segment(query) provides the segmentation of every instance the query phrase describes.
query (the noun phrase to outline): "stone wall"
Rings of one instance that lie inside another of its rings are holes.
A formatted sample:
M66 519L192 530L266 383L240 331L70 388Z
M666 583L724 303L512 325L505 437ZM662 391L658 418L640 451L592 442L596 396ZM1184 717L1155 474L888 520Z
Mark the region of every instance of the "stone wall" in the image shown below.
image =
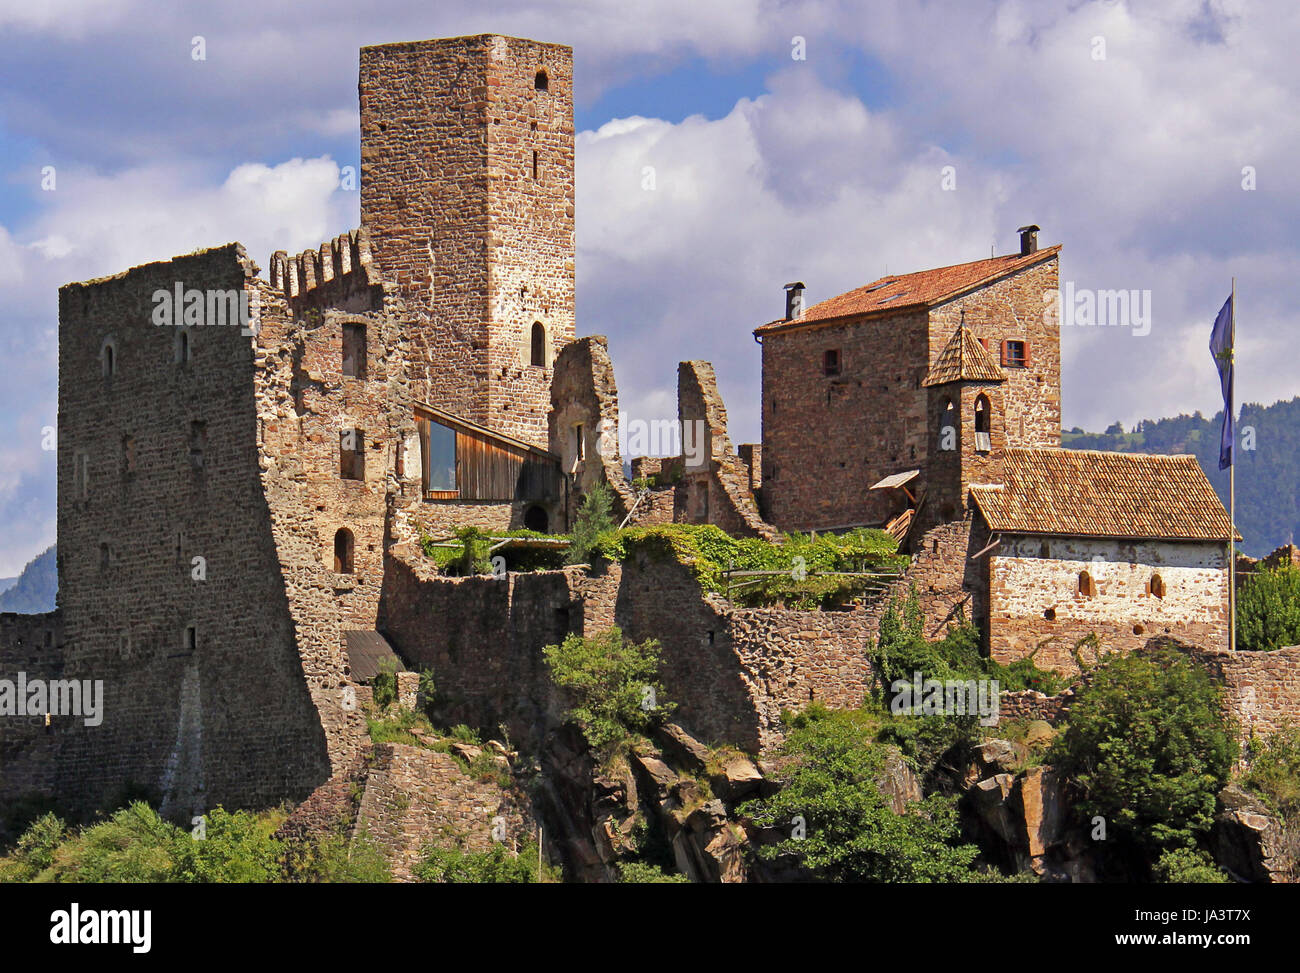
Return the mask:
M427 845L476 852L488 851L496 840L517 851L524 841L538 837L528 796L515 788L503 789L493 781L483 782L465 773L451 754L400 744L376 744L373 749L354 829L379 844L393 867L395 879L408 882Z
M48 727L43 713L24 715L0 714L0 806L28 795L55 795L58 731L75 721L75 717L51 717ZM27 680L49 680L62 678L64 663L64 638L62 613L56 611L42 614L0 613L0 678L13 683L16 691L20 673L25 673ZM0 807L0 822L6 817Z
M1192 655L1210 670L1213 675L1224 684L1233 713L1239 723L1243 736L1266 735L1282 728L1287 724L1300 725L1300 645L1267 652L1243 651L1238 652L1194 650Z
M105 713L101 727L55 727L57 753L52 786L64 800L86 808L116 803L129 785L152 791L172 810L267 804L305 795L331 774L330 742L342 755L344 714L337 712L338 732L325 733L319 708L329 693L341 693L342 667L328 661L338 624L332 590L325 586L316 612L296 611L299 581L320 565L321 542L300 519L303 548L288 552L281 539L286 512L273 509L274 493L257 450L264 418L255 374L265 348L234 321L184 329L190 352L184 355L180 328L154 324L154 292L186 289L247 295L254 327L275 292L252 277L256 269L236 244L134 269L112 277L60 289L60 433L58 447L60 601L66 628L64 677L104 681ZM112 375L108 375L103 348L114 347Z
M1188 643L1210 647L1225 644L1227 637L1227 576L1223 545L1003 536L998 547L988 555L990 595L989 646L991 656L1005 665L1036 651L1035 664L1068 673L1078 671L1070 650L1078 641L1095 632L1105 648L1126 651L1142 646L1153 636L1170 635ZM1080 592L1080 572L1091 575L1096 594L1089 596ZM1152 592L1152 580L1157 574L1165 587L1163 598Z

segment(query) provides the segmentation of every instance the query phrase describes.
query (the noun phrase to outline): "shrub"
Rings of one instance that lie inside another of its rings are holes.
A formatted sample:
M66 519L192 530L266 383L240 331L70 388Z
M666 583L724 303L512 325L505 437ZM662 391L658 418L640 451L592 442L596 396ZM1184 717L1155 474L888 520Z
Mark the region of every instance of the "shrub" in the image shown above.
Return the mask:
M593 485L578 511L572 534L572 542L565 559L568 564L580 564L588 561L600 536L614 528L612 516L613 493L603 481Z
M1240 649L1267 651L1300 643L1300 570L1287 564L1277 568L1258 570L1243 584L1237 600L1237 644Z
M181 882L230 883L271 882L277 879L280 870L278 862L283 850L282 844L272 836L282 821L282 815L259 815L241 810L229 812L220 806L207 814L201 839L182 832L172 880Z
M1222 691L1204 670L1172 649L1160 649L1149 655L1109 656L1097 667L1071 707L1069 724L1053 743L1048 758L1071 779L1080 792L1078 808L1086 816L1102 815L1120 839L1153 855L1170 848L1192 847L1212 823L1217 794L1228 778L1236 753L1235 735L1224 707Z
M68 834L64 821L52 813L47 812L31 823L18 839L11 854L0 862L0 881L11 882L30 882L53 865L55 851Z
M383 712L389 706L397 700L396 664L390 659L383 659L380 663L380 670L375 676L372 682L372 697L375 709L379 712Z
M670 883L689 883L688 877L680 873L668 873L655 865L637 862L625 862L619 866L619 883L651 884Z
M659 681L660 653L659 643L651 639L639 644L626 640L618 626L590 637L570 635L559 645L545 646L543 653L555 684L565 690L575 703L566 715L581 727L589 744L596 749L608 748L625 740L630 735L644 733L671 710Z
M50 865L35 879L39 881L131 883L171 881L177 861L185 849L184 843L192 840L189 835L161 818L152 808L141 802L134 802L104 821L84 829L52 849Z
M1300 724L1291 724L1267 736L1252 747L1253 751L1243 783L1261 795L1270 807L1288 819L1300 818Z
M297 849L298 855L290 870L291 881L310 883L388 883L392 881L391 869L381 846L363 830L350 840L342 833L328 834L308 843L306 847Z
M978 850L972 845L961 843L955 800L936 794L909 806L905 814L893 813L877 782L885 769L886 749L875 741L882 715L866 710L829 710L815 704L789 720L790 733L782 747L783 755L794 759L784 772L784 787L771 797L747 803L745 809L760 827L779 828L791 835L777 844L760 846L756 854L768 860L791 854L819 875L833 881L930 882L970 881L978 875L970 869ZM790 831L794 822L802 823L802 838Z
M1191 848L1176 848L1164 851L1156 863L1154 870L1156 881L1164 883L1228 883L1229 879L1225 872L1217 866L1206 852Z
M457 848L427 847L422 858L412 871L418 881L463 884L526 884L556 880L552 870L543 864L542 871L538 871L538 854L536 842L527 842L518 854L508 851L502 844L494 844L488 852L470 852Z

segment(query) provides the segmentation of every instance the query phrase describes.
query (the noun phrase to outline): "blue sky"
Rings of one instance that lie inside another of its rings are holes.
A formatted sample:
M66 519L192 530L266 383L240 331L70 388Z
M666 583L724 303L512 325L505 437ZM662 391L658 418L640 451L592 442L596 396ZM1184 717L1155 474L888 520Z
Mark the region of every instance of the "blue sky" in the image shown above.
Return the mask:
M357 164L356 49L370 43L494 31L574 46L578 139L578 333L609 335L625 410L637 418L672 416L677 360L701 357L715 362L737 442L758 440L758 350L749 331L782 312L782 283L802 278L813 302L878 277L1013 251L1019 224L1041 224L1040 244L1063 243L1062 278L1080 289L1133 289L1151 294L1150 333L1123 327L1063 328L1065 425L1091 427L1217 407L1217 387L1206 349L1209 326L1235 274L1240 297L1238 390L1244 402L1295 396L1300 127L1293 120L1300 93L1300 9L1288 0L1046 2L1042 0L599 2L410 2L283 4L52 0L0 0L0 293L0 350L9 365L0 392L0 576L12 574L54 539L54 458L40 443L56 414L57 286L237 238L264 268L273 249L303 250L358 224L357 194L338 189L338 167ZM193 37L204 37L206 60L191 58ZM54 166L55 189L41 189L43 167ZM645 166L655 167L655 190L641 188Z

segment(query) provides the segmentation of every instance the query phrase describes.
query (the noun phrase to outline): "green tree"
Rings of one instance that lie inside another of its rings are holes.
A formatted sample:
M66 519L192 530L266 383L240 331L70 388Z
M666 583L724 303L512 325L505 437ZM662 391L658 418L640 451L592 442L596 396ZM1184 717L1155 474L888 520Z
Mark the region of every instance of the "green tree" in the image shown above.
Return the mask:
M182 831L175 858L173 881L211 883L247 883L276 881L280 871L279 861L284 846L272 836L278 820L241 810L230 812L219 806L205 816L202 831L190 832L187 842Z
M1101 815L1119 840L1153 855L1170 848L1191 847L1211 827L1217 794L1227 781L1237 752L1234 730L1225 709L1222 690L1203 669L1173 649L1161 649L1149 654L1111 655L1097 667L1071 707L1068 726L1054 742L1048 758L1068 776L1081 793L1077 807L1086 816Z
M759 827L782 829L788 836L777 844L760 846L757 855L768 860L790 855L822 877L833 881L906 882L947 882L975 880L971 867L978 849L961 841L955 799L936 794L910 805L904 814L895 814L877 784L885 770L888 749L875 741L881 716L866 710L830 710L815 704L789 720L790 731L781 752L793 761L783 774L783 788L774 795L744 805Z
M1276 568L1255 571L1242 586L1237 601L1238 648L1247 650L1268 651L1300 643L1300 570L1287 564Z
M614 525L612 516L613 494L609 487L602 481L594 484L587 494L578 511L572 534L572 542L565 561L570 564L586 563L600 535L613 529Z
M507 851L502 844L494 844L490 850L483 852L470 852L457 848L429 847L425 849L422 859L412 870L418 881L463 884L526 884L556 880L556 875L543 863L540 873L536 842L527 842L518 854Z
M673 708L666 701L662 685L659 681L660 647L657 641L649 640L639 644L626 640L618 626L590 637L570 635L561 644L544 647L543 654L555 684L565 690L574 703L567 715L581 727L590 746L603 749L623 741L631 734L643 734Z
M1228 883L1229 879L1225 872L1216 865L1206 852L1190 848L1176 848L1164 851L1157 862L1154 871L1157 882L1167 883L1199 883L1222 884Z

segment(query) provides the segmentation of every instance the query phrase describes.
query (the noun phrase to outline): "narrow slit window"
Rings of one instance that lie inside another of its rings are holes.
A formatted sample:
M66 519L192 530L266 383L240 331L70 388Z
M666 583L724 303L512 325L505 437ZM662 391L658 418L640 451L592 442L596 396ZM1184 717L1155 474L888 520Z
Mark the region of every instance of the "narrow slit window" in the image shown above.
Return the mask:
M344 479L364 480L364 430L357 428L349 428L340 431L340 477Z
M1081 571L1078 577L1078 593L1084 597L1095 597L1096 593L1095 583L1092 577L1088 571Z
M838 376L841 372L841 358L839 349L827 349L823 355L823 374L826 376Z
M344 323L342 333L342 374L347 377L365 378L366 369L366 330L364 324Z
M582 424L577 424L574 428L574 438L575 456L578 461L585 461L585 445L584 428Z
M534 150L532 152L532 179L536 182L539 178L539 155L538 151Z
M352 532L346 528L340 528L336 533L334 539L334 572L342 574L354 574L354 557L355 541Z
M988 397L982 394L976 399L974 411L975 452L980 453L987 453L991 451L991 405Z
M531 331L531 342L530 357L531 365L539 367L546 367L546 334L544 325L539 322L534 322Z

